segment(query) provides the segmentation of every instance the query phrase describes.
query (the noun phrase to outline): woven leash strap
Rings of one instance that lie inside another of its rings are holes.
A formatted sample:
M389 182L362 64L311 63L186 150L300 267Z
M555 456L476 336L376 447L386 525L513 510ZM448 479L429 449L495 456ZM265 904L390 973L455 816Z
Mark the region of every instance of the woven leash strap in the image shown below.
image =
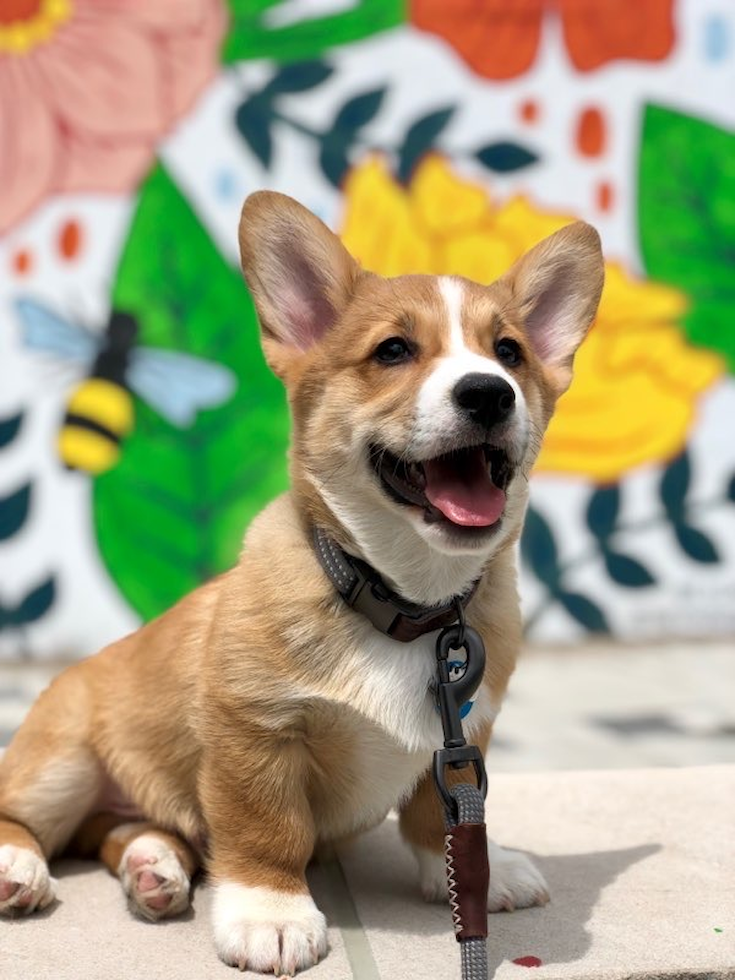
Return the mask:
M457 802L457 821L445 810L446 826L445 849L449 895L456 937L460 943L462 980L488 980L487 935L487 899L489 880L484 798L479 789L471 784L458 784L448 790Z

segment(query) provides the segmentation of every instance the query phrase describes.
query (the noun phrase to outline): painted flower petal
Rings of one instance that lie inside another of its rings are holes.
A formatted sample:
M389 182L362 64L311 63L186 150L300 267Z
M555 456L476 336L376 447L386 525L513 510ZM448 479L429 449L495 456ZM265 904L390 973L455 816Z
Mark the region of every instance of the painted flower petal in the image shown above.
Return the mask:
M22 77L11 62L0 65L0 181L0 232L6 231L10 226L23 217L38 203L50 187L57 164L56 127L51 113L36 90L32 73L28 71Z
M474 185L453 172L444 158L437 155L430 155L420 164L410 185L409 194L416 218L431 234L446 236L462 231L473 231L488 212L489 204L486 190L481 185Z
M514 261L544 238L552 234L575 220L572 216L561 215L540 210L532 205L525 197L517 196L508 200L496 213L493 226L499 236L512 243Z
M115 15L121 15L127 21L166 32L189 31L203 26L206 19L210 17L215 9L220 10L220 17L224 12L224 6L220 0L156 0L152 2L131 3L130 0L76 0L76 5L82 9L103 11Z
M680 317L686 312L688 305L687 296L675 288L648 280L637 279L626 273L618 262L609 262L606 267L605 283L600 306L601 310L614 316L616 320L632 323L642 319L649 323L668 322Z
M584 475L601 483L619 480L626 472L643 463L664 463L682 451L695 418L697 399L725 373L722 358L710 352L691 347L674 320L661 320L661 288L630 280L638 295L634 318L628 318L629 308L617 306L616 297L621 295L620 283L602 300L595 325L579 351L575 361L575 379L569 391L559 400L536 465L536 471ZM680 310L685 297L678 295Z
M118 17L104 17L101 12L80 11L78 17L43 50L43 69L46 99L68 128L121 140L131 135L151 136L160 132L166 124L159 52L151 37Z
M512 78L528 70L535 58L540 38L544 0L454 0L450 3L445 0L411 0L410 17L416 27L439 35L449 42L469 66L478 74L491 79L502 80Z
M53 189L58 192L124 192L132 190L150 167L154 151L153 140L135 140L121 142L88 136L82 133L71 133L64 136L62 154L63 166L56 176Z
M511 244L493 232L487 231L479 231L453 236L446 244L443 251L444 257L441 270L442 274L461 275L481 283L488 284L503 275L513 263L515 257Z
M616 59L628 59L652 61L662 60L668 56L674 44L673 0L639 0L635 3L625 0L560 0L565 41L572 62L579 71L589 71Z
M429 243L413 220L406 193L389 174L385 161L378 157L372 157L349 174L345 186L346 211L344 215L341 237L348 250L369 270L387 276L394 276L410 272L430 273L437 271Z
M159 54L166 91L166 111L171 119L179 116L190 108L205 85L216 75L219 65L219 49L227 28L226 10L218 3L199 4L202 9L199 18L193 21L184 21L183 29L162 35L159 42Z

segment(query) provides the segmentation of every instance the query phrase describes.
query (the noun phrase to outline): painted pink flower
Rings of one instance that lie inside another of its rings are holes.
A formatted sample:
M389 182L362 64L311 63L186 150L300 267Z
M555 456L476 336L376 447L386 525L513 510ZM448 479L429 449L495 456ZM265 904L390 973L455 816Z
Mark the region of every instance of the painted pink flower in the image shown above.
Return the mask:
M4 0L0 5L0 233L8 229L50 193L79 191L118 192L132 188L149 166L157 141L191 105L215 72L228 16L221 0Z

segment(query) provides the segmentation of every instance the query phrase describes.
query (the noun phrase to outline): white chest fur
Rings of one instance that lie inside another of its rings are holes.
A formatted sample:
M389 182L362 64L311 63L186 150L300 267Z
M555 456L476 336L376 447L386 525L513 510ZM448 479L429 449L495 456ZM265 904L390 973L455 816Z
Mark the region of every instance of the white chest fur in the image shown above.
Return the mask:
M339 670L340 691L335 692L338 700L348 703L354 709L374 722L409 752L433 750L441 746L443 737L440 719L431 689L436 669L435 646L437 633L428 634L410 643L399 643L378 632L368 622L360 624L359 642L350 650L346 651ZM474 705L464 724L465 732L469 735L482 722L493 721L500 706L493 705L488 688L484 684L477 693Z
M442 746L443 736L440 719L430 687L435 674L435 633L408 644L399 643L377 632L368 622L359 626L359 642L346 648L329 686L328 699L337 710L340 728L353 747L349 762L349 772L331 794L332 805L326 807L319 820L324 837L338 836L378 823L399 801L410 793L417 780L430 764L433 751ZM493 720L497 712L486 687L481 688L463 727L469 740L478 723Z

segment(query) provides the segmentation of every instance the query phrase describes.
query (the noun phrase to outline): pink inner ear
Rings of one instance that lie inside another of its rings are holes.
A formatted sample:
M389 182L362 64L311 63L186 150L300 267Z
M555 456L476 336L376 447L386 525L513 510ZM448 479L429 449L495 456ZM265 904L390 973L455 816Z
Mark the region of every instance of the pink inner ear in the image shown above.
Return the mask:
M322 333L315 320L313 311L310 307L308 301L297 291L291 287L287 287L283 291L281 298L282 308L281 312L286 328L288 342L302 351L306 351L314 343L318 340Z
M335 310L327 295L327 286L322 277L302 254L292 247L285 247L280 256L284 281L277 299L284 341L304 351L317 342L336 319Z
M526 320L526 327L536 352L542 360L552 360L567 355L570 344L570 328L573 324L570 306L573 301L571 290L565 276L557 275L537 299Z

